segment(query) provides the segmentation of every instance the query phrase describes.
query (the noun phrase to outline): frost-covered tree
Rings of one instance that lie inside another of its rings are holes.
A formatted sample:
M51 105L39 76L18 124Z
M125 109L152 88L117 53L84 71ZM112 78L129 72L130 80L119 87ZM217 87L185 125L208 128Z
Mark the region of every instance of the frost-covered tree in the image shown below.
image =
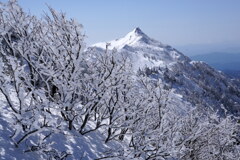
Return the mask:
M68 20L64 13L58 13L49 7L51 15L45 15L42 20L24 12L16 1L10 1L5 4L1 4L1 22L0 27L1 31L0 35L1 45L0 57L1 63L0 73L1 83L0 90L4 95L13 115L13 127L15 131L11 137L14 140L17 147L27 140L31 140L25 151L34 151L47 149L46 144L48 138L55 133L64 133L65 129L74 130L83 135L96 130L104 126L107 131L107 135L106 142L113 138L115 132L113 128L122 118L125 113L123 102L130 87L130 67L126 57L114 52L107 52L101 55L95 54L83 54L82 51L84 46L82 30L82 26L73 20Z
M161 146L163 138L161 134L166 129L165 127L164 116L166 115L167 109L166 107L168 102L168 94L171 92L168 90L164 90L161 82L157 81L153 81L146 77L142 77L139 81L139 85L143 89L139 91L136 107L133 124L131 126L132 134L131 138L130 145L134 150L134 156L139 157L143 156L146 159L161 157L165 157L166 152L163 150L167 149L163 146Z
M0 77L1 83L0 90L4 95L13 114L13 123L15 132L11 136L17 147L28 139L32 139L26 151L33 150L39 150L46 146L45 141L52 134L56 132L60 132L66 127L71 128L74 117L71 113L75 111L75 107L80 101L77 97L80 91L78 83L81 81L81 65L80 54L82 51L84 37L81 33L82 26L78 24L73 20L67 20L64 14L59 14L50 8L51 13L51 17L47 15L43 19L39 19L24 12L20 6L14 1L10 1L5 4L1 4L0 32L0 43L1 70Z
M162 82L146 77L141 77L138 81L138 85L139 89L136 93L135 98L134 111L132 114L132 122L129 128L128 137L129 148L125 152L128 158L159 159L237 159L239 156L239 141L240 137L239 126L237 122L237 118L227 114L221 116L215 111L203 106L199 106L183 113L179 113L177 109L178 105L172 105L169 94L171 94L168 87L164 86Z
M178 132L178 136L175 142L176 150L179 151L177 156L181 159L201 159L199 160L208 159L213 159L211 160L220 159L227 159L232 160L236 159L240 156L240 152L239 139L240 139L239 128L240 127L238 123L236 123L236 117L228 115L225 117L221 117L213 111L208 109L208 112L204 112L194 109L188 113L186 117L181 118L179 121Z

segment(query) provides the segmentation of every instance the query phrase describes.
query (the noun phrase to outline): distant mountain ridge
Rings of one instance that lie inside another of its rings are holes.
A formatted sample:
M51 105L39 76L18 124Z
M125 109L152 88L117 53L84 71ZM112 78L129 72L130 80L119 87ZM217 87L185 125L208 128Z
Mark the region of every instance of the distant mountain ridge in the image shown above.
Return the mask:
M230 53L218 52L214 52L212 53L204 54L193 56L191 56L192 59L201 61L205 61L209 63L223 63L236 62L240 62L240 53Z
M213 53L198 55L190 57L191 59L199 61L203 61L205 62L216 69L223 71L223 72L232 77L239 78L240 78L240 53L229 53L219 52L215 52Z

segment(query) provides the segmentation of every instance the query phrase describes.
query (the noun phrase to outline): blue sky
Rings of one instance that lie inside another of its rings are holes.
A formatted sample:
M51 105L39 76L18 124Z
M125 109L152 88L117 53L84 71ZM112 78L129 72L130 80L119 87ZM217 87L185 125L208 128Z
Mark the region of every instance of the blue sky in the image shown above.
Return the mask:
M235 47L240 46L240 0L19 0L20 5L27 11L40 16L43 12L43 10L47 10L46 4L48 4L57 10L60 10L67 13L68 17L77 19L79 23L83 24L85 33L88 37L86 41L89 44L95 43L101 41L106 41L121 37L136 27L140 27L147 35L164 43L179 47L198 46L218 46Z

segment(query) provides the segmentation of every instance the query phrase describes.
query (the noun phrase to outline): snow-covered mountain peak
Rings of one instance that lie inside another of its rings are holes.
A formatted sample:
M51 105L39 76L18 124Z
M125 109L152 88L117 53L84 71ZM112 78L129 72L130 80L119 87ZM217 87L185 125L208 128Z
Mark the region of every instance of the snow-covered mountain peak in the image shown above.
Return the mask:
M190 59L170 46L169 45L165 45L158 41L151 38L147 35L138 27L137 27L122 38L107 42L101 42L94 45L91 47L95 47L100 48L100 52L106 49L106 46L108 46L108 50L117 49L118 52L123 52L132 60L133 64L133 68L136 72L139 68L149 67L149 68L169 65L172 63L174 63L182 61L190 61Z
M138 27L136 28L127 34L122 38L117 39L109 42L101 42L93 45L93 46L98 47L105 49L106 48L106 44L108 44L108 49L114 49L112 48L120 49L124 48L126 46L135 46L142 43L147 44L153 43L155 42L156 44L156 41L150 38Z
M131 38L138 37L142 38L142 37L146 38L150 38L138 27L136 28L132 31L128 33L125 37L126 38Z

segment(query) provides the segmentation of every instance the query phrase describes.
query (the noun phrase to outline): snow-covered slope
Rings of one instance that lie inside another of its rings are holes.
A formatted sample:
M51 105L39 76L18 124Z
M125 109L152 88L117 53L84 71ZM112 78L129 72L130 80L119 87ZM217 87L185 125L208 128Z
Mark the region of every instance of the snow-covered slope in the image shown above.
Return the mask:
M96 47L105 50L107 45L109 50L114 49L116 49L126 54L131 59L133 63L133 67L135 71L139 69L147 66L148 67L154 67L163 66L161 67L180 61L190 61L190 59L179 52L175 49L168 45L165 45L149 37L139 28L135 28L134 30L128 33L125 37L115 40L108 42L103 42L95 44L91 47Z
M212 107L219 110L224 106L231 112L238 115L240 114L240 83L230 79L220 72L212 68L203 62L193 61L169 45L165 45L149 37L139 28L136 28L124 37L109 42L93 44L89 49L95 48L95 52L103 52L107 46L109 50L115 49L130 58L135 73L140 71L145 72L150 76L154 78L159 78L163 80L163 82L169 84L178 93L185 97L185 101L191 102L194 106L198 105Z

